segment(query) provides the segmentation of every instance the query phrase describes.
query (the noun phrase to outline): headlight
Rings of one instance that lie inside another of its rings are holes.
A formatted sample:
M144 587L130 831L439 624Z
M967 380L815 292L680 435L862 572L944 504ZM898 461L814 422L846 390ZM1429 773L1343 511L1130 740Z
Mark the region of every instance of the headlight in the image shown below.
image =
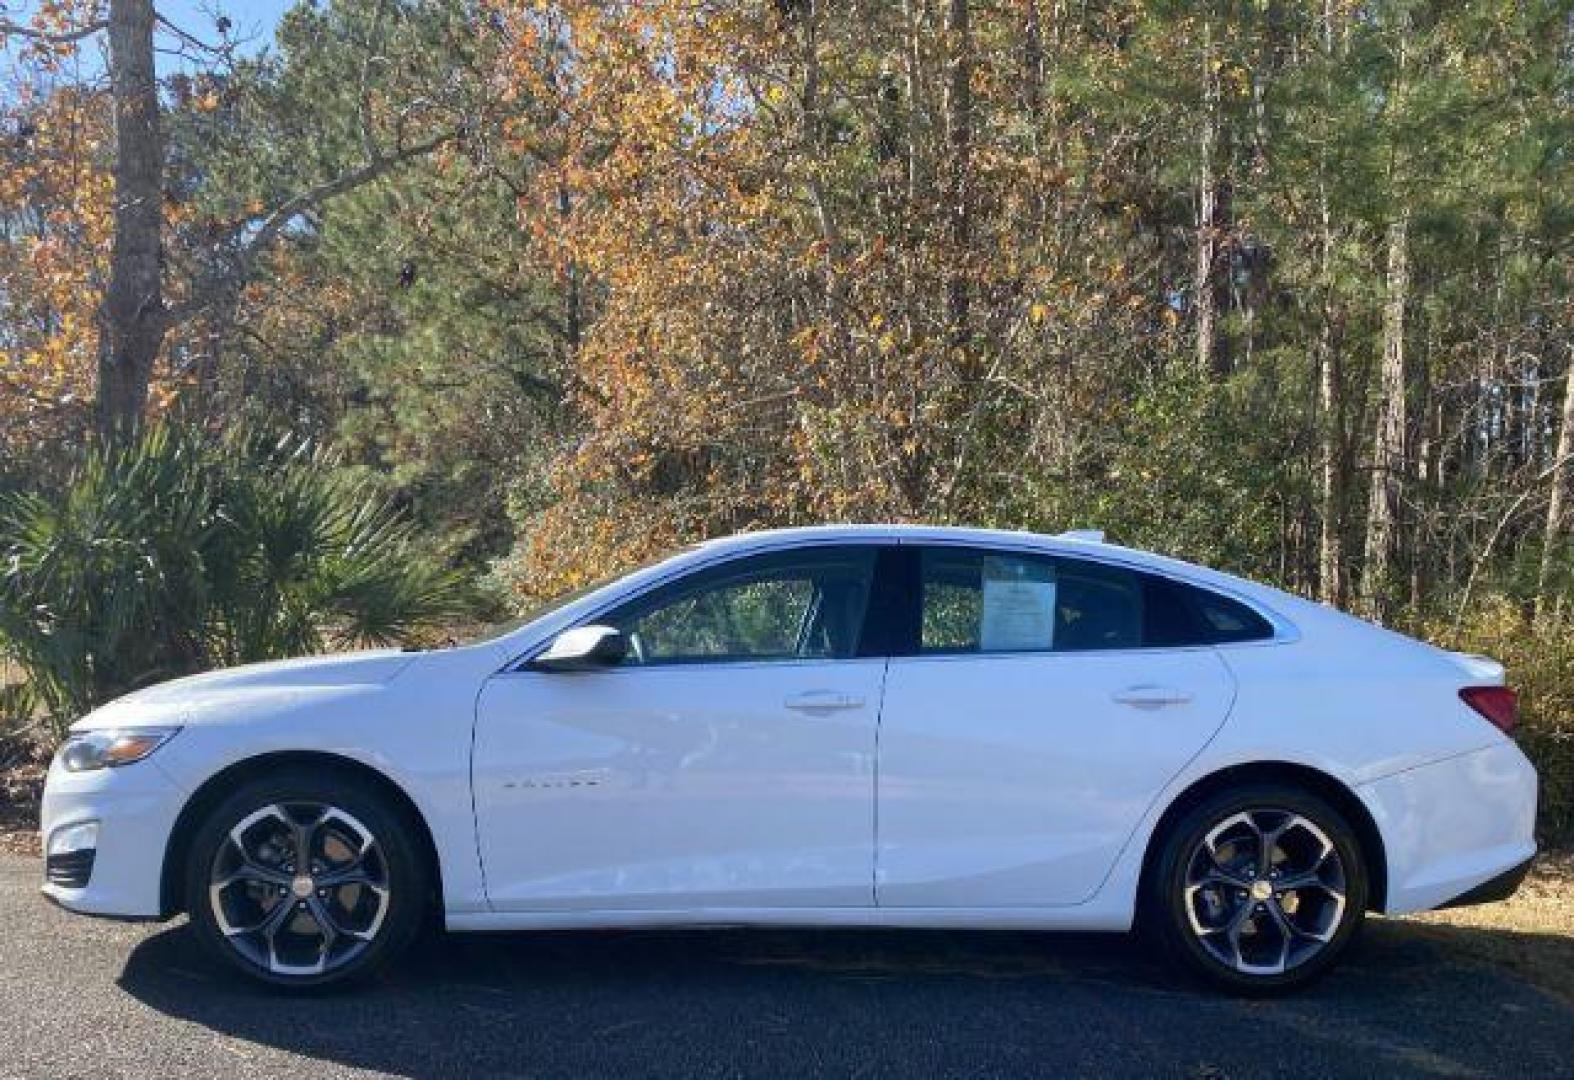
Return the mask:
M112 729L83 732L71 735L60 749L57 758L64 769L71 772L82 772L129 764L145 758L179 731L179 727L144 727L131 729Z

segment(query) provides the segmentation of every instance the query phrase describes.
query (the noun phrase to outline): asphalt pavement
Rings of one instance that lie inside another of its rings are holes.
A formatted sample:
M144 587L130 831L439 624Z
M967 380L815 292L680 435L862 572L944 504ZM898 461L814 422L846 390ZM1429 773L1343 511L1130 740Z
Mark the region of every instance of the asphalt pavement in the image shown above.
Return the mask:
M528 935L436 938L380 981L353 991L294 997L243 983L202 956L183 922L137 926L69 916L38 896L38 860L0 855L0 1077L519 1077L989 1076L1100 1077L1574 1077L1574 1006L1526 984L1502 969L1477 965L1459 943L1400 921L1375 921L1340 970L1301 996L1262 1003L1217 996L1177 982L1129 938L992 932L714 930L538 933Z

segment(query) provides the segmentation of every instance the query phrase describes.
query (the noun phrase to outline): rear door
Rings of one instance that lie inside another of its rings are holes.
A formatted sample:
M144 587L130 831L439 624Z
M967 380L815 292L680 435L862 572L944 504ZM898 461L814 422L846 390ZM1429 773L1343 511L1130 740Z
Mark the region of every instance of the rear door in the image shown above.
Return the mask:
M970 907L1071 905L1090 899L1153 798L1220 728L1233 701L1233 681L1190 607L1180 611L1185 587L1113 564L1008 550L938 545L906 550L915 632L888 668L880 734L876 896L883 907Z

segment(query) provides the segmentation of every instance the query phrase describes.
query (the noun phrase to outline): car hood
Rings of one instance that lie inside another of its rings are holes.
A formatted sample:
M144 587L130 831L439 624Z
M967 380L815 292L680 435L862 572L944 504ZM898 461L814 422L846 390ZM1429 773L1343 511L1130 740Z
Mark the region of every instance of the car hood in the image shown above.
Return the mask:
M183 722L201 718L203 713L215 706L233 706L264 701L282 705L299 698L386 684L413 662L415 654L394 650L378 650L251 664L175 679L124 695L73 724L74 731L129 723L168 720Z

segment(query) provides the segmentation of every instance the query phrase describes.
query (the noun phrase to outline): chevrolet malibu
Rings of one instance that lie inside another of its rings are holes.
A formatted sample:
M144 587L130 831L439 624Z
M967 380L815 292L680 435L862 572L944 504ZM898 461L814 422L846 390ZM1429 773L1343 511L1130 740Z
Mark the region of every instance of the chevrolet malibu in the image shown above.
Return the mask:
M1349 945L1367 911L1397 914L1506 897L1534 856L1535 772L1511 739L1516 703L1496 662L1437 649L1273 589L1170 559L1106 544L1098 533L1034 534L920 527L848 526L748 534L698 545L603 585L563 597L488 641L429 652L384 651L256 665L185 678L127 695L78 721L51 766L43 806L47 896L73 912L139 920L187 914L201 943L241 973L298 988L364 976L393 958L435 919L452 931L693 924L1023 928L1121 932L1140 925L1179 966L1231 991L1287 991L1323 974Z

